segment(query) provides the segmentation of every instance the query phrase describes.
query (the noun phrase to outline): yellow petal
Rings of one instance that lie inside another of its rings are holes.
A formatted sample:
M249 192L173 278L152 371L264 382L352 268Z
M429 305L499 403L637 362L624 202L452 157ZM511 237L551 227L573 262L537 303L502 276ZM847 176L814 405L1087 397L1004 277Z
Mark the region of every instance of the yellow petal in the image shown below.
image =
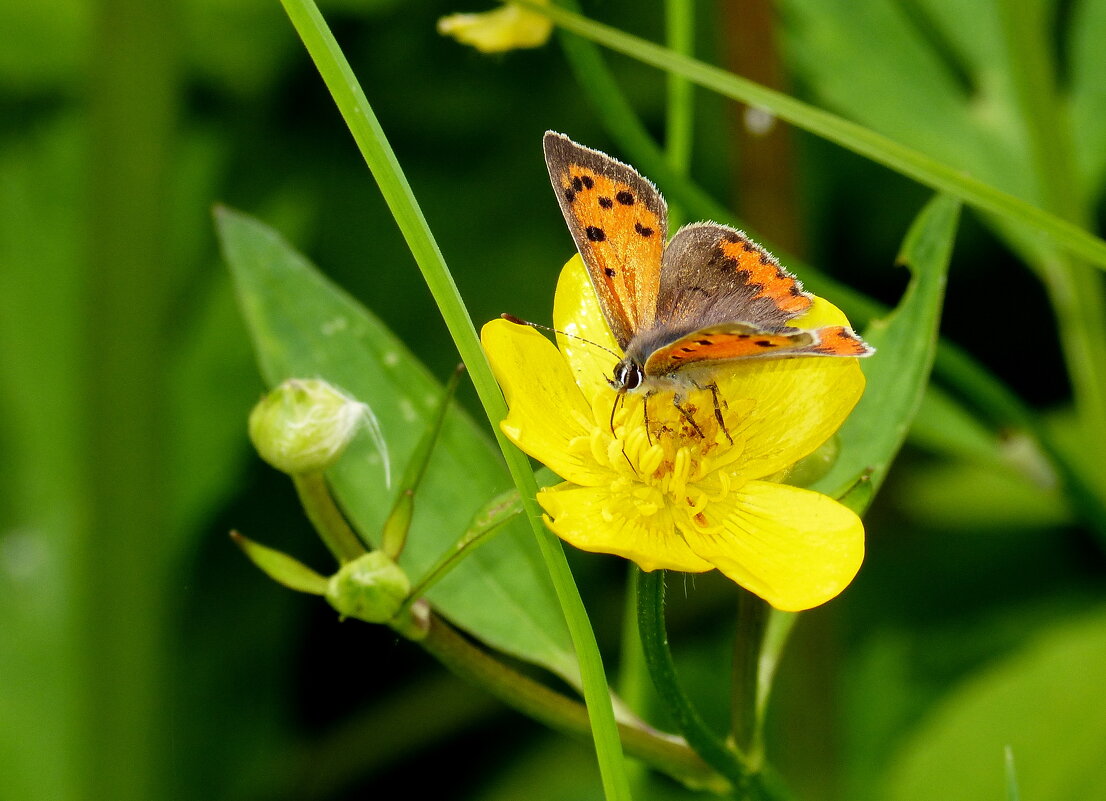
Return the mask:
M592 399L599 393L609 393L613 404L614 393L607 381L613 374L613 368L620 360L620 349L603 315L596 294L581 257L577 254L565 264L558 281L555 297L553 317L554 327L573 336L557 335L558 346L568 362L577 383L587 398Z
M837 307L826 299L815 296L813 304L806 312L789 322L790 326L803 329L818 328L826 326L842 325L849 326L850 324L845 314Z
M814 607L836 596L848 585L860 567L864 555L863 523L852 511L828 497L811 491L762 481L751 481L729 494L725 499L709 503L699 515L680 514L676 521L690 548L733 580L783 611L797 611Z
M728 406L726 421L733 439L745 442L739 461L735 463L735 472L743 478L761 478L780 471L813 452L839 428L862 395L865 381L856 358L812 357L750 360L727 366L725 375L718 376L719 395Z
M580 487L564 484L540 491L536 498L548 514L547 525L560 537L581 550L618 555L635 561L643 570L670 569L688 572L704 572L714 567L693 553L676 530L671 513L662 496L651 488L631 485Z
M438 20L438 32L454 38L463 44L467 44L484 53L501 52L519 48L531 48L545 45L552 31L552 21L547 17L511 4L487 12L454 14Z
M589 445L591 433L595 427L591 409L573 380L566 364L554 345L534 329L499 319L489 322L482 329L481 340L509 407L509 413L500 428L519 448L548 466L561 477L583 486L609 482L611 475L596 462Z

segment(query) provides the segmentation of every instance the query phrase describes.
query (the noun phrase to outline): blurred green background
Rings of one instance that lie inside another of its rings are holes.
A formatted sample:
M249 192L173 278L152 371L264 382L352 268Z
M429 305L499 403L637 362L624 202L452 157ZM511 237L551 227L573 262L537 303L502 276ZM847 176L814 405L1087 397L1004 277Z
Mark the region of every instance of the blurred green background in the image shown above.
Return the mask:
M321 602L274 586L247 563L225 536L232 526L324 569L328 562L297 506L290 484L251 455L244 420L263 388L214 238L210 209L220 201L265 219L386 322L441 378L458 357L398 232L335 108L276 1L6 0L0 7L0 700L0 799L346 799L383 791L475 799L601 797L590 749L547 731L466 687L392 631L337 619ZM802 799L1002 798L1004 745L1009 744L1034 801L1106 798L1106 626L1103 542L1073 516L1040 452L1019 431L997 430L932 401L868 519L869 557L856 582L841 598L801 619L780 677L770 753ZM625 159L557 46L487 57L436 34L438 16L461 10L453 1L329 0L320 4L380 117L477 324L504 312L548 322L557 270L573 251L541 161L540 134L551 128ZM994 3L781 0L774 8L757 3L697 3L696 56L787 89L909 143L1006 190L1047 206L1048 183L1025 155L1025 131L996 35ZM762 237L869 295L893 305L907 278L891 265L905 230L929 192L830 144L779 127L765 139L750 136L739 108L699 91L692 176ZM1059 323L1037 277L1022 263L1048 244L966 213L957 242L942 333L978 358L1062 432L1074 431ZM1041 3L1044 55L1055 58L1076 154L1068 216L1086 224L1101 219L1106 146L1106 1ZM725 711L733 589L713 575L671 582L671 630L682 672L704 708ZM614 558L571 554L575 571L610 662L618 644L625 567ZM621 87L651 132L663 136L664 76L621 57L608 58ZM608 0L585 4L586 13L652 40L664 39L662 7ZM1076 458L1101 477L1104 456L1072 436ZM657 779L643 797L687 797L672 782Z

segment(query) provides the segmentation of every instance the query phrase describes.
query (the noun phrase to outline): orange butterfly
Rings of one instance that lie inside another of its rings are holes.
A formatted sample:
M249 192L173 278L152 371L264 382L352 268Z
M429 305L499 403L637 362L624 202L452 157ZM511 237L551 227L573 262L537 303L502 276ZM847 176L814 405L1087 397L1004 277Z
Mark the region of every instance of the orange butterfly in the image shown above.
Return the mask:
M665 245L668 207L654 185L627 165L550 130L544 137L545 159L563 214L595 288L605 318L624 354L609 382L619 392L673 390L676 407L681 409L679 392L692 387L716 390L712 377L724 362L750 358L816 356L863 357L875 351L846 326L828 326L815 329L792 328L788 323L809 309L814 299L773 257L739 230L708 221L684 226Z

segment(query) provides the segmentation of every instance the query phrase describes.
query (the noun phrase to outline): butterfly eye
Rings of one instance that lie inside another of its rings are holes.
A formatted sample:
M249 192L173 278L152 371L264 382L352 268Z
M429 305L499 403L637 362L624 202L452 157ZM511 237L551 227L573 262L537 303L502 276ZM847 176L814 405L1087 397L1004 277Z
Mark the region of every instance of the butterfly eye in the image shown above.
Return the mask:
M635 362L627 361L617 365L615 372L615 386L621 390L631 391L637 388L641 385L643 379L643 375L640 367Z

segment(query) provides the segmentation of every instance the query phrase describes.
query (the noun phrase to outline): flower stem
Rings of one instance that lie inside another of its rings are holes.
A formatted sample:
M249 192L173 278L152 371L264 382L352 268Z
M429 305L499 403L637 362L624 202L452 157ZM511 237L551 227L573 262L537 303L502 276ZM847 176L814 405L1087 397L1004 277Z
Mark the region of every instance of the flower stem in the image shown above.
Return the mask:
M705 723L694 708L679 684L672 655L669 648L664 615L664 570L657 570L640 575L638 584L639 596L638 618L642 644L646 661L659 696L667 706L678 728L692 748L711 766L738 787L744 787L748 777L740 754L726 745Z
M332 95L420 269L467 368L525 508L563 612L577 656L605 794L608 801L624 801L630 798L621 745L599 650L586 611L559 541L542 526L542 511L536 501L537 485L527 457L507 440L498 427L507 414L506 405L479 342L471 320L442 255L394 153L364 93L313 0L281 0L284 7Z
M344 563L351 561L366 553L366 548L349 525L330 492L322 472L292 475L295 487L306 514L326 546L339 562Z
M580 703L511 668L458 633L437 615L431 615L428 632L419 644L457 675L480 686L511 707L553 728L573 735L586 736L589 730L587 709ZM642 723L619 722L618 729L627 754L643 761L689 786L721 794L730 789L729 783L702 760L682 739L654 730Z

